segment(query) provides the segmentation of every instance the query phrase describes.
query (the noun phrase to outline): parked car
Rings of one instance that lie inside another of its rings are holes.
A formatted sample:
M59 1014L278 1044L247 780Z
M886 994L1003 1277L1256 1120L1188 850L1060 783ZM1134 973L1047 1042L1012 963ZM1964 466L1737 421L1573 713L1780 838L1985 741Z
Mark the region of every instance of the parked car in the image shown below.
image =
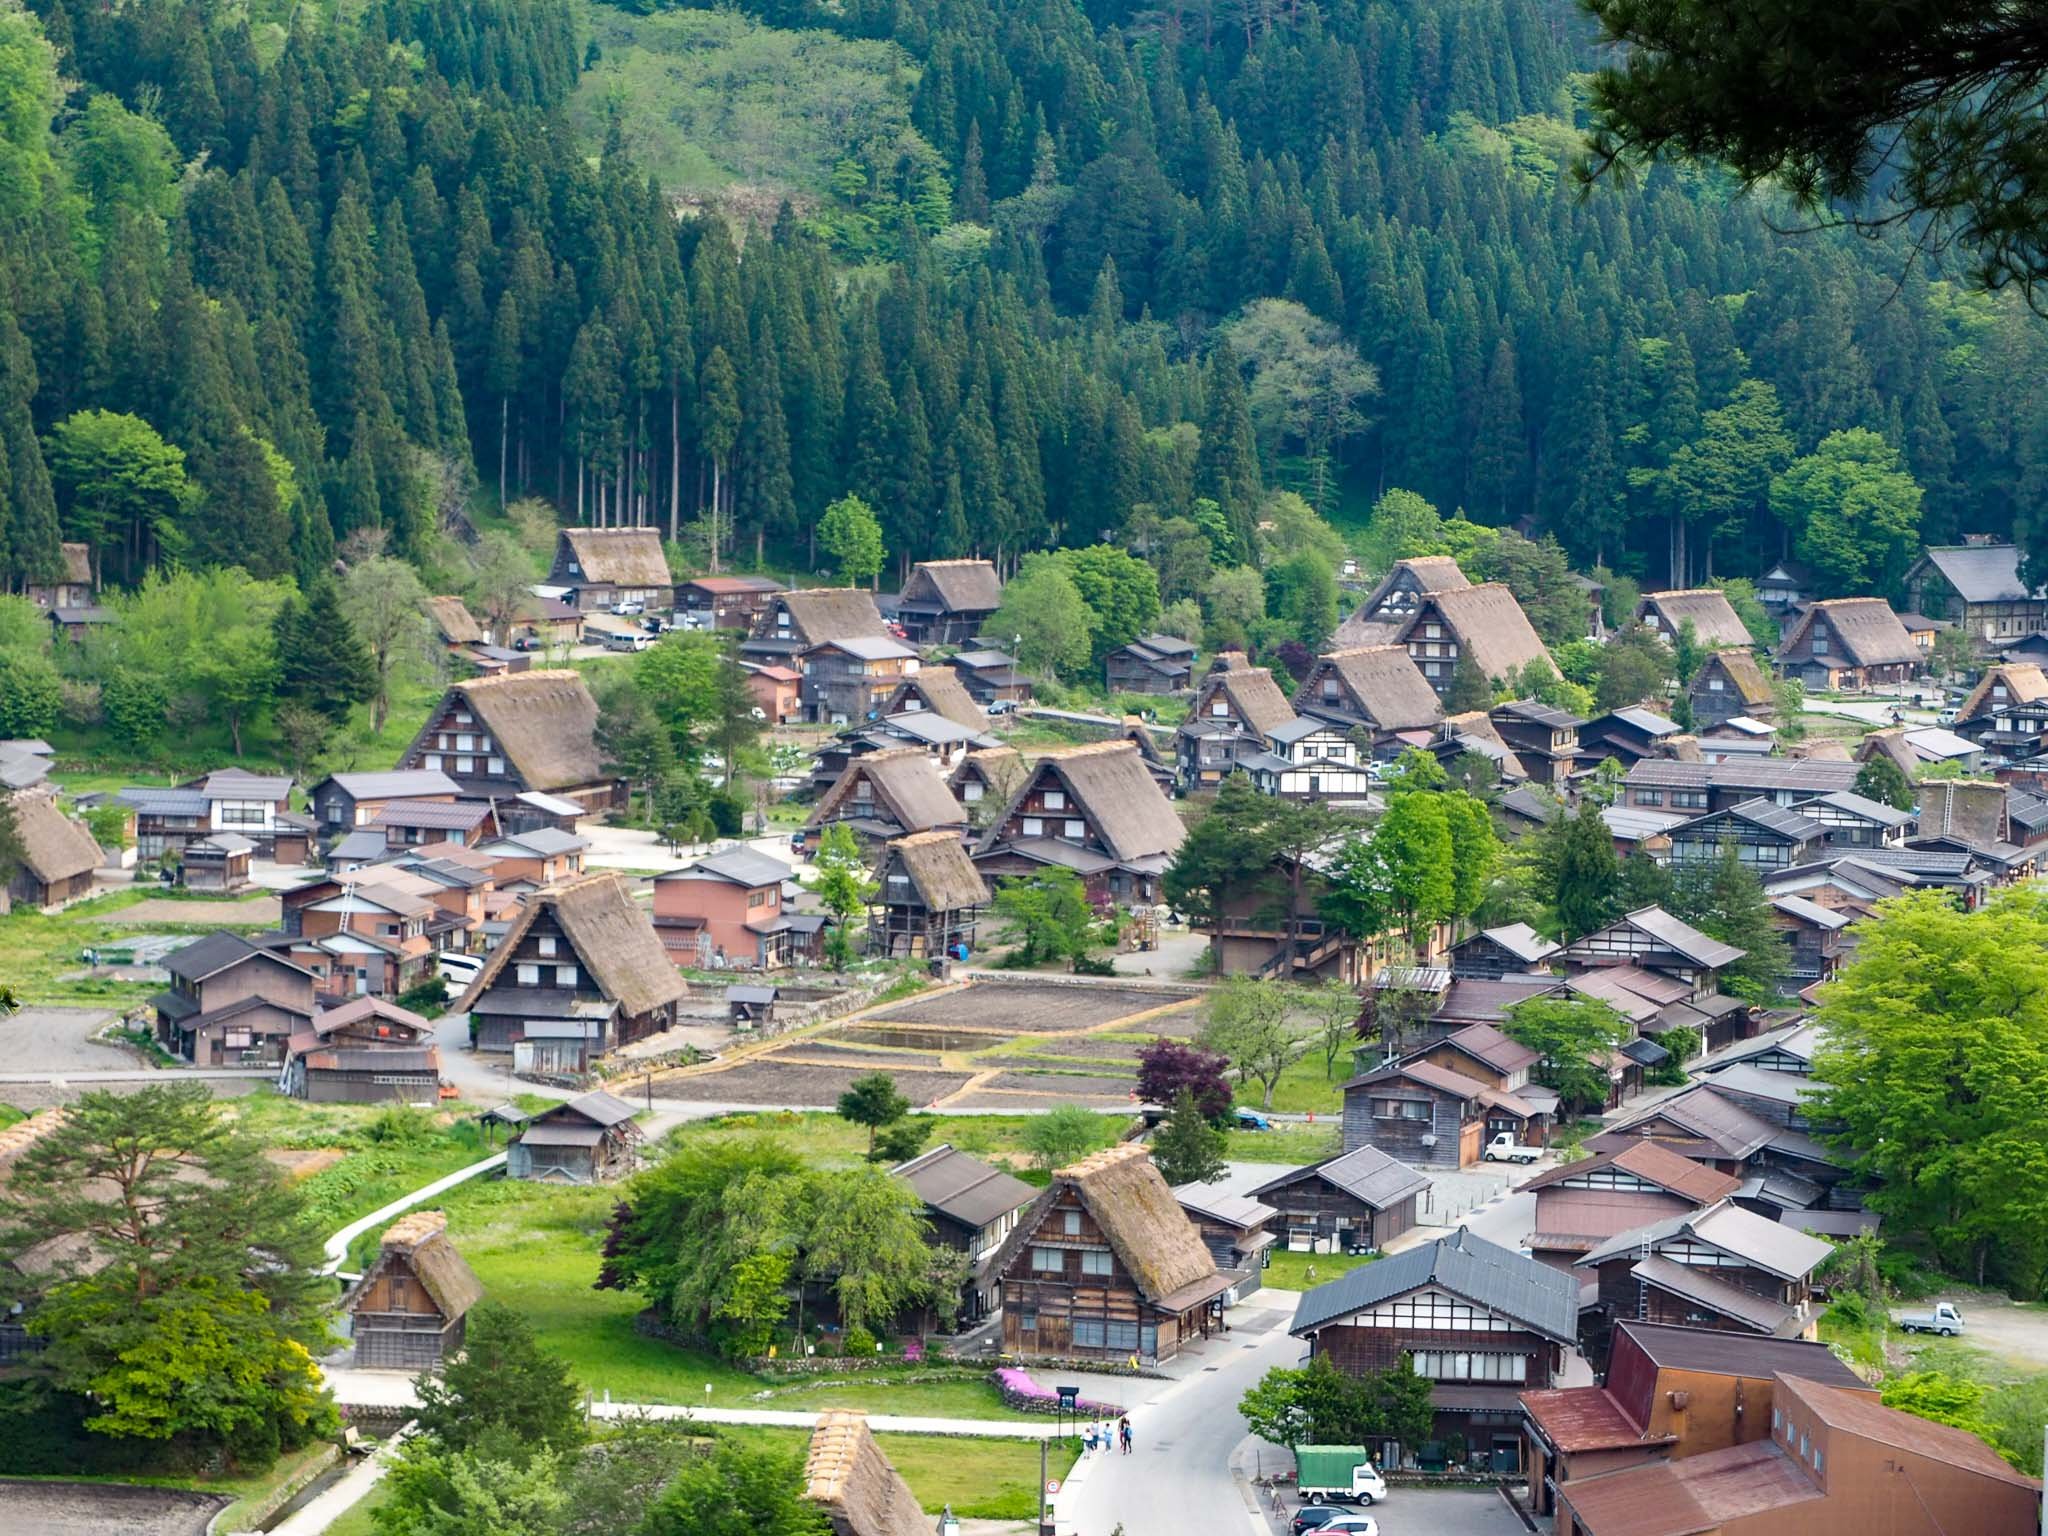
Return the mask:
M1964 1330L1963 1314L1949 1301L1940 1301L1929 1313L1904 1315L1899 1320L1900 1326L1908 1333L1932 1332L1945 1337L1960 1335Z
M1235 1112L1236 1127L1241 1130L1258 1131L1266 1131L1272 1129L1271 1121L1259 1112L1239 1107Z
M991 717L1013 714L1017 711L1017 701L1008 699L997 699L989 702L986 708L986 713Z
M616 616L638 616L645 613L645 604L643 600L626 599L614 603L610 611Z
M483 967L484 961L482 957L456 953L442 953L436 957L436 970L445 981L458 988L465 988L473 982Z
M1517 1143L1510 1132L1502 1132L1495 1135L1486 1145L1483 1156L1485 1161L1505 1161L1523 1164L1533 1163L1541 1157L1543 1149Z
M1378 1536L1378 1527L1375 1519L1370 1516L1347 1511L1317 1528L1317 1536Z
M654 643L653 638L643 633L633 632L614 632L605 634L602 642L605 649L615 651L639 652L650 648Z
M1295 1511L1290 1523L1290 1536L1304 1536L1304 1532L1317 1531L1346 1512L1334 1506L1318 1504L1303 1506Z

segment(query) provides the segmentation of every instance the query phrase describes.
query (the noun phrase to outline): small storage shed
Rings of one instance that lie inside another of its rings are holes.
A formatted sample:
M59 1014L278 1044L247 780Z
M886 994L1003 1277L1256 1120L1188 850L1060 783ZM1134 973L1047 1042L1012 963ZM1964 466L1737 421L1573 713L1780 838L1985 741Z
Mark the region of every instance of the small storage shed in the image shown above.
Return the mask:
M610 1181L633 1171L641 1132L633 1122L634 1108L600 1089L538 1113L508 1145L507 1173L510 1178L573 1184L591 1184Z
M251 840L237 833L221 832L187 845L181 857L180 883L190 890L225 892L238 891L250 885L251 863L255 846Z
M772 985L730 985L724 991L731 1024L737 1029L750 1029L773 1022L779 989Z
M447 1238L445 1212L413 1210L385 1231L377 1260L343 1298L343 1310L350 1318L355 1345L354 1365L363 1368L421 1371L434 1369L463 1346L466 1314L482 1295L481 1283Z

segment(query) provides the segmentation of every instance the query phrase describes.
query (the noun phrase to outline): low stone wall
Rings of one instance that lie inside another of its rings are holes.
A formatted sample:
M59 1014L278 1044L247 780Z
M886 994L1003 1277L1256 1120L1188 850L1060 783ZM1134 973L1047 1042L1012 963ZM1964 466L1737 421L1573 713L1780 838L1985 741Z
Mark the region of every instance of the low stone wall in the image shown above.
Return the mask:
M1045 1390L1039 1383L1037 1392L1025 1391L1005 1378L1005 1371L996 1371L990 1378L1004 1404L1014 1410L1040 1416L1052 1417L1061 1415L1091 1418L1121 1418L1126 1411L1121 1405L1081 1398L1070 1408L1063 1407L1057 1397L1043 1395ZM1008 1373L1013 1376L1026 1374L1013 1368Z
M340 1446L330 1443L260 1501L244 1508L235 1517L237 1529L255 1532L263 1531L274 1515L310 1484L323 1475L344 1456Z

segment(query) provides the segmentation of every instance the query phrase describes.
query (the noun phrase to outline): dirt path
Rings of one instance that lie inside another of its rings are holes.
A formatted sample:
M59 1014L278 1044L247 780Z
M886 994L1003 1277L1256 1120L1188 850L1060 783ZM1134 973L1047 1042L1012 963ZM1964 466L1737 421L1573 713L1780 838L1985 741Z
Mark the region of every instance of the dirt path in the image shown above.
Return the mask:
M274 895L239 901L183 900L151 898L106 916L102 921L117 925L205 925L218 924L237 927L258 927L276 925L281 919L281 902Z
M1966 1329L1963 1342L2005 1362L2037 1371L2048 1370L2048 1308L2018 1305L1997 1294L1959 1291L1948 1294L1964 1314ZM1923 1313L1933 1306L1932 1300L1894 1308L1894 1317L1909 1313ZM1914 1344L1925 1342L1923 1335L1901 1335L1902 1340Z

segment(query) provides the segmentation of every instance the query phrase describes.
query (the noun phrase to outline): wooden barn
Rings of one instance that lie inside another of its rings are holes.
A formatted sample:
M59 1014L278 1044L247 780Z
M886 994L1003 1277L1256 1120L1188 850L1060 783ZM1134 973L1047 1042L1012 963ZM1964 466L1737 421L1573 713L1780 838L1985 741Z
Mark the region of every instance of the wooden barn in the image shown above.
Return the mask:
M1250 1192L1278 1212L1272 1225L1290 1251L1368 1253L1384 1248L1387 1242L1415 1227L1418 1198L1431 1186L1431 1179L1376 1148L1364 1146L1330 1159L1290 1171Z
M315 1015L311 1029L293 1034L289 1040L283 1082L286 1093L313 1102L436 1104L440 1094L440 1061L431 1021L378 997L363 996Z
M1205 1337L1220 1323L1222 1299L1233 1277L1219 1272L1208 1248L1141 1145L1126 1143L1091 1155L1055 1172L1052 1184L1032 1203L991 1266L1001 1279L1004 1349L1011 1354L1156 1361L1172 1358L1190 1338Z
M386 1229L376 1261L345 1295L341 1306L350 1319L357 1368L431 1371L462 1348L467 1313L482 1296L482 1284L447 1238L445 1212L413 1210Z
M101 849L87 828L64 813L53 794L40 788L15 793L11 798L21 845L20 865L5 890L14 902L46 910L91 895L94 873L102 859Z
M925 957L960 954L974 947L978 914L989 900L986 886L959 837L950 831L934 830L896 839L886 844L869 932L869 951L892 957Z
M507 1177L541 1182L592 1184L615 1180L633 1171L642 1134L633 1121L633 1107L607 1092L595 1091L537 1113L507 1146Z

